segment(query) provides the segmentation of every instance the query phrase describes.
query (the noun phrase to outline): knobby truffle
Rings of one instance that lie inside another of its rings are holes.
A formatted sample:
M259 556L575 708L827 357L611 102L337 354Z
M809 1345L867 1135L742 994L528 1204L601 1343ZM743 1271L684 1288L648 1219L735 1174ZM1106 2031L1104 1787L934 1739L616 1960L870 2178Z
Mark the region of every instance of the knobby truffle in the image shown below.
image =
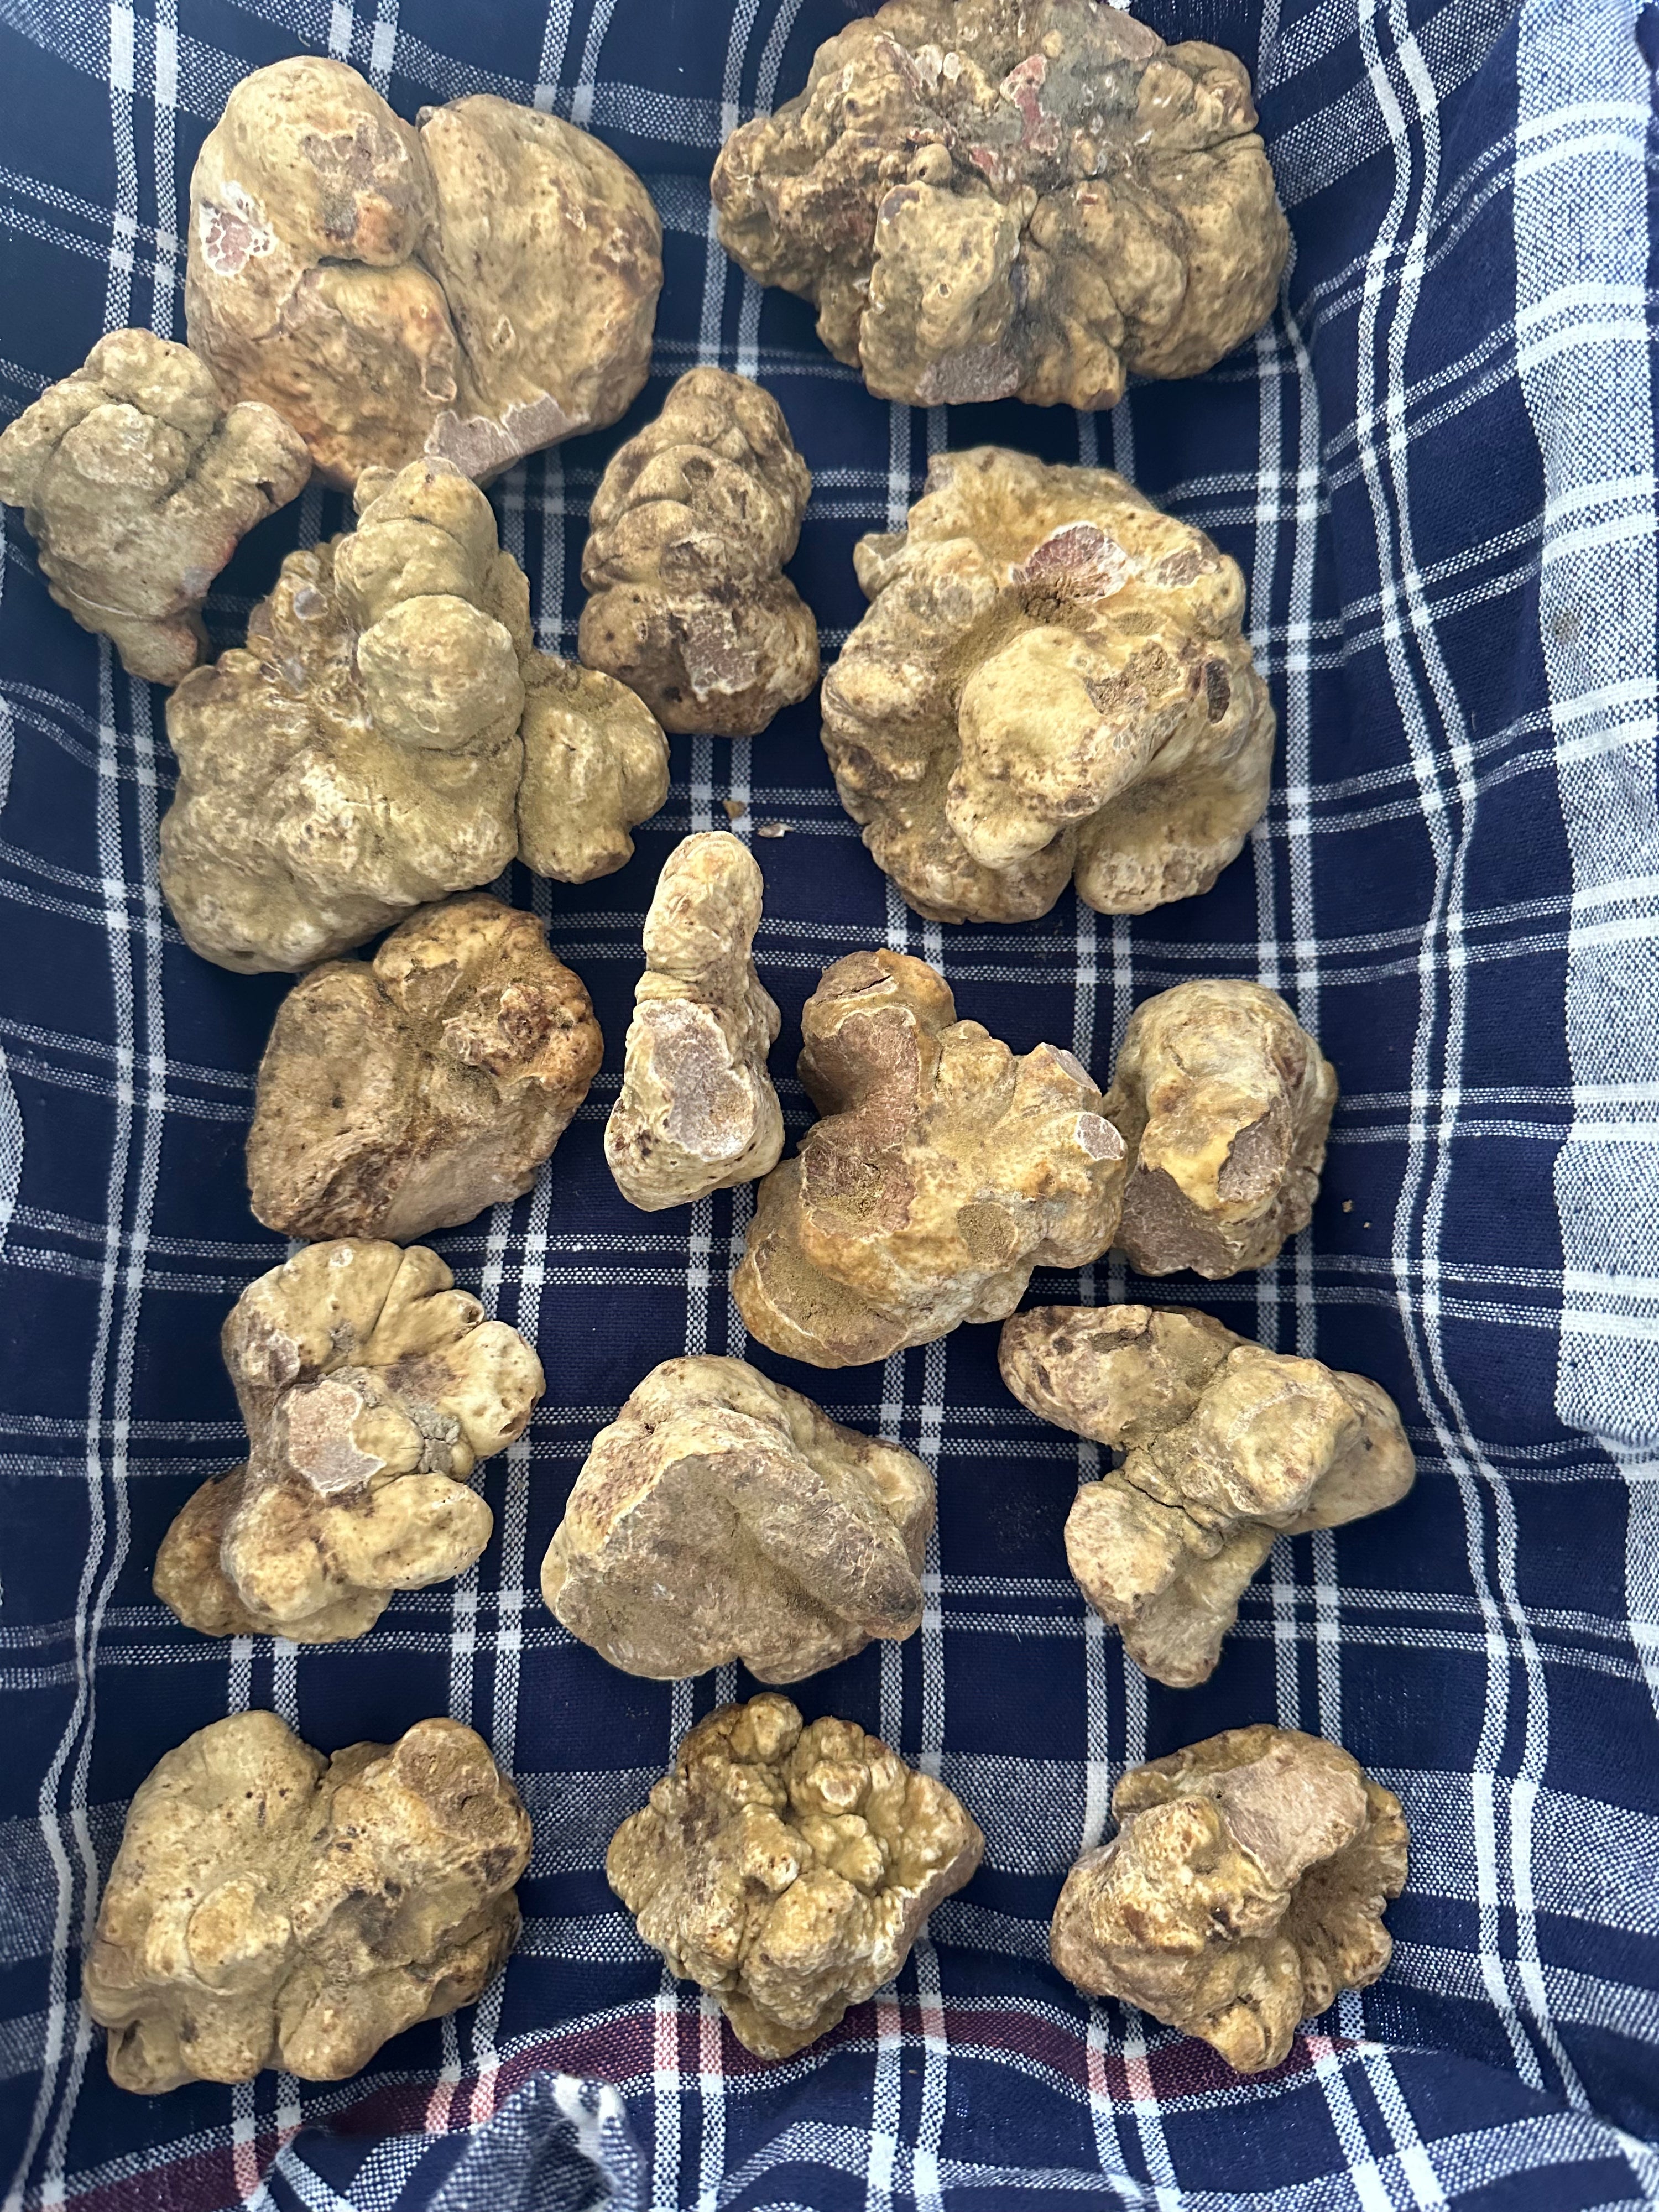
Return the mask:
M1245 586L1239 568L1200 532L1165 514L1111 471L1051 465L992 447L936 456L903 531L861 539L854 562L870 605L823 684L823 735L842 799L873 856L915 910L936 921L1018 921L1046 914L1074 876L1079 896L1103 913L1137 913L1206 890L1237 854L1267 800L1275 721L1242 629Z
M1057 1970L1085 1992L1121 1997L1170 2026L1203 2039L1239 2072L1259 2072L1285 2059L1298 2021L1322 2013L1342 1990L1367 1987L1386 1967L1393 1948L1381 1916L1405 1884L1408 1836L1397 1797L1368 1778L1349 1753L1320 1738L1261 1723L1226 1732L1127 1772L1113 1795L1118 1835L1082 1857L1067 1877L1053 1919L1050 1948Z
M1206 370L1259 328L1271 314L1289 244L1243 66L1231 53L1196 40L1170 46L1122 9L1072 0L893 0L819 47L803 93L727 138L713 174L721 242L751 276L811 300L823 343L878 396L923 406L1009 398L1097 410L1117 402L1129 374L1178 378Z
M771 1349L822 1367L860 1364L943 1336L965 1321L1002 1320L1019 1303L1034 1267L1087 1265L1109 1244L1118 1219L1124 1152L1089 1074L1069 1051L1044 1043L1020 1058L975 1022L957 1020L953 995L938 972L919 959L884 949L851 955L830 966L804 1011L800 1079L823 1118L763 1184L732 1291L749 1331Z
M466 1486L477 1463L522 1435L544 1387L538 1355L508 1325L485 1318L478 1299L453 1287L450 1269L428 1249L344 1239L312 1245L248 1286L225 1322L221 1344L250 1438L247 1463L203 1486L182 1509L163 1540L155 1572L155 1591L186 1625L212 1635L270 1632L307 1644L351 1639L373 1626L393 1591L419 1589L459 1574L482 1553L493 1527L489 1505Z
M298 1238L381 1237L408 1243L526 1192L584 1098L602 1058L603 1042L586 988L550 951L541 921L479 892L417 913L386 938L372 962L331 962L300 980L282 1005L260 1065L246 1160L252 1211L266 1225Z
M607 1878L636 1921L641 1939L663 1954L672 1973L696 1981L715 1997L738 2040L762 2059L784 2059L817 2039L899 1972L928 1912L973 1876L983 1850L982 1833L951 1791L851 1723L825 1717L804 1727L797 1708L781 1695L766 1694L713 1712L681 1742L674 1770L655 1785L647 1808L622 1824L606 1855Z
M1125 1305L1099 1309L1046 1307L1017 1314L1004 1325L1000 1352L1002 1376L1015 1396L1041 1418L1125 1453L1121 1466L1080 1486L1065 1526L1068 1563L1091 1605L1121 1631L1126 1648L1145 1673L1171 1686L1194 1686L1212 1673L1243 1592L1279 1534L1338 1526L1394 1504L1412 1486L1414 1461L1394 1403L1376 1382L1310 1359L1270 1352L1193 1310Z
M672 387L660 417L621 447L606 470L593 501L581 575L591 595L580 618L579 653L584 663L626 682L667 731L748 738L762 732L781 708L804 698L818 679L818 648L815 619L781 568L795 550L811 482L775 400L749 380L706 366L690 372Z
M624 1198L645 1211L689 1204L714 1190L758 1179L775 1166L784 1139L781 1109L767 1069L767 1057L780 1025L779 1012L757 975L750 946L761 917L763 884L760 869L742 841L725 831L689 836L673 850L661 873L644 924L645 971L636 987L620 1093L606 1124L606 1161Z
M634 1390L616 1422L596 1437L543 1565L541 1586L548 1605L570 1631L626 1672L663 1679L682 1678L738 1659L763 1682L793 1682L850 1656L873 1638L903 1639L921 1622L921 1566L935 1509L933 1479L923 1462L897 1445L866 1437L833 1421L810 1401L732 1358L693 1357L663 1362Z
M327 1758L301 1742L274 1712L251 1710L213 1723L164 1756L133 1797L83 1971L90 2016L108 2030L108 2070L118 2087L148 2096L192 2080L243 2083L269 2065L315 2081L355 2075L392 2035L474 2002L501 1968L517 1938L520 1919L514 1887L530 1859L531 1826L514 1790L477 1734L446 1717L416 1723L392 1746L359 1742Z
M359 74L337 60L297 55L244 76L203 147L191 179L185 301L190 343L236 398L265 400L296 428L327 480L349 490L367 467L399 468L422 456L444 459L473 478L488 479L527 453L617 420L645 382L661 273L660 224L641 180L602 143L556 117L484 94L422 111L416 129L402 121Z
M206 638L199 611L209 589L247 530L298 495L312 470L300 435L270 408L253 402L228 407L210 370L185 348L133 328L100 338L81 368L50 388L0 434L0 502L22 507L52 596L85 629L110 637L130 675L171 685L194 666Z
M550 660L532 649L527 580L497 541L493 513L479 489L446 461L421 461L392 477L370 471L358 484L356 530L285 559L276 587L249 618L246 645L191 675L167 701L167 732L180 767L177 793L161 824L161 884L185 939L204 957L241 971L298 969L353 948L417 907L493 880L514 857L573 881L618 868L633 851L626 830L661 805L668 783L666 744L644 707L610 678Z
M1141 1004L1127 1026L1104 1111L1124 1139L1131 1163L1116 1242L1137 1272L1154 1277L1188 1268L1213 1280L1266 1265L1310 1219L1338 1086L1336 1073L1276 992L1243 980L1206 980L1178 986Z

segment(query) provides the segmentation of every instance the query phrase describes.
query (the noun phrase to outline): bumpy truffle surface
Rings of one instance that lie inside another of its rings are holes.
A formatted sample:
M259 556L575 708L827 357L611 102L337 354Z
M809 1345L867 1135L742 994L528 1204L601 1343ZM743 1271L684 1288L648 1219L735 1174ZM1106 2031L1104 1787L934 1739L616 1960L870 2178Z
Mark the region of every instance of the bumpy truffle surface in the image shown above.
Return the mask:
M1398 1799L1334 1743L1261 1723L1226 1732L1127 1772L1113 1795L1118 1835L1078 1862L1066 1880L1053 1919L1050 1948L1057 1970L1085 1992L1116 1996L1210 2044L1239 2072L1262 2071L1285 2059L1297 2022L1324 2011L1342 1990L1366 1987L1385 1970L1393 1948L1381 1916L1405 1884L1408 1838Z
M505 1962L520 1926L514 1887L530 1859L531 1826L514 1791L476 1733L445 1717L418 1722L392 1746L360 1742L326 1758L299 1741L276 1713L252 1710L215 1722L163 1757L135 1796L103 1899L83 1979L91 2017L108 2029L107 2064L117 2085L149 2095L196 2080L242 2083L269 2065L316 2081L355 2075L392 2035L474 2002Z
M1116 1242L1137 1272L1153 1277L1187 1268L1212 1280L1263 1266L1310 1220L1339 1085L1334 1070L1277 993L1243 980L1209 980L1182 984L1141 1004L1127 1024L1104 1111L1125 1140L1131 1164Z
M854 560L870 607L823 684L823 734L842 799L875 859L916 911L938 921L1018 921L1046 914L1074 875L1079 896L1103 913L1136 913L1207 890L1237 852L1267 800L1275 717L1241 629L1245 591L1240 570L1200 532L1164 514L1111 471L1048 465L996 447L936 456L903 532L861 539Z
M853 1655L873 1638L902 1639L921 1622L921 1565L934 1513L934 1481L924 1463L898 1446L864 1437L833 1421L810 1401L732 1358L696 1357L665 1361L635 1389L615 1423L597 1436L542 1566L542 1589L548 1605L571 1632L627 1672L663 1679L683 1678L738 1658L763 1682L793 1682Z
M606 1875L647 1943L661 1952L674 1974L695 1980L715 1997L740 2043L763 2059L784 2059L817 2039L899 1972L928 1912L973 1876L983 1851L983 1835L951 1792L853 1723L825 1717L804 1727L797 1708L780 1695L766 1694L713 1712L681 1742L674 1771L656 1784L647 1808L622 1824L607 1853Z
M573 674L532 650L526 578L499 544L486 497L447 461L421 461L392 477L372 471L358 484L356 530L285 559L276 587L249 618L246 645L190 677L167 701L167 731L180 768L178 791L161 825L161 884L186 941L204 957L241 971L299 969L350 949L418 907L494 879L524 844L524 857L577 881L621 866L632 850L625 830L666 795L666 744L644 710L603 677Z
M525 1193L582 1101L602 1060L603 1042L586 988L550 951L543 923L483 894L469 894L410 917L382 944L373 962L331 962L304 976L283 1003L260 1066L246 1159L252 1209L260 1221L295 1238L382 1237L407 1243Z
M394 1590L419 1589L459 1574L482 1553L493 1526L489 1505L466 1486L476 1465L522 1434L544 1386L536 1352L507 1324L485 1319L477 1298L454 1288L450 1269L428 1249L343 1239L309 1246L247 1288L224 1323L221 1344L251 1441L247 1464L204 1485L182 1510L163 1540L154 1576L156 1593L185 1624L210 1634L270 1632L309 1644L354 1638L374 1625Z
M1117 1220L1125 1156L1089 1074L1070 1052L1044 1043L1020 1058L975 1022L957 1020L951 991L933 969L913 957L884 949L851 955L830 966L804 1011L800 1079L823 1117L790 1158L764 1180L732 1289L747 1328L769 1348L823 1368L865 1363L944 1335L965 1321L1002 1320L1020 1301L1034 1267L1085 1266L1109 1244Z
M296 496L310 475L310 458L298 434L270 408L255 403L227 407L211 372L188 349L133 328L100 338L81 368L50 388L0 434L0 502L22 507L52 596L84 629L112 638L130 675L172 685L194 666L205 636L199 613L209 588L248 529Z
M678 844L662 870L644 926L645 972L636 987L621 1090L605 1133L606 1162L625 1198L645 1211L688 1204L717 1189L757 1179L775 1166L784 1139L781 1111L767 1070L767 1055L781 1026L778 1009L758 980L750 949L762 910L763 874L747 848L729 832L694 834Z
M660 225L641 180L599 141L555 117L483 94L422 111L417 129L402 121L358 73L335 59L299 55L255 71L238 83L202 149L191 180L185 304L191 343L236 398L267 401L300 431L320 472L345 489L370 465L398 469L425 454L485 480L526 453L617 420L645 381L661 276Z
M578 630L580 659L629 684L667 731L744 738L762 732L781 708L805 696L818 678L818 647L815 619L781 568L795 550L811 482L775 401L753 382L715 368L702 367L684 376L672 387L660 417L621 447L605 471L593 501L581 575L590 594Z
M1080 1487L1065 1526L1068 1562L1091 1606L1121 1631L1127 1650L1146 1674L1172 1686L1194 1686L1212 1674L1244 1589L1279 1534L1337 1526L1395 1504L1414 1480L1414 1461L1394 1403L1376 1382L1310 1359L1271 1352L1192 1310L1128 1305L1101 1309L1041 1308L1018 1314L1004 1325L1000 1353L1003 1377L1017 1398L1044 1419L1126 1453L1121 1467Z
M750 276L813 301L823 343L879 396L924 406L1008 398L1094 410L1115 404L1131 370L1152 377L1190 376L1209 368L1261 326L1271 314L1289 243L1243 64L1230 52L1196 40L1170 46L1123 9L1085 0L894 0L821 46L802 94L727 138L712 182L722 242Z

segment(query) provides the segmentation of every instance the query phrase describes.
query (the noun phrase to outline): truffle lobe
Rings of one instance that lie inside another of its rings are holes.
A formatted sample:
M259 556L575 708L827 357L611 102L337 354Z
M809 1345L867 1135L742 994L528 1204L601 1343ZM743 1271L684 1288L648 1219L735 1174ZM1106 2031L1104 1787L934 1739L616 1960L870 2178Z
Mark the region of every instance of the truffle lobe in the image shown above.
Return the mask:
M934 1516L934 1481L924 1463L896 1445L862 1436L833 1421L810 1401L733 1358L696 1357L665 1361L634 1390L616 1422L597 1435L544 1562L541 1587L549 1607L572 1632L623 1670L659 1679L681 1679L738 1659L763 1682L793 1682L851 1656L873 1638L903 1639L921 1625L923 1548Z
M326 1758L300 1741L275 1713L252 1710L211 1723L162 1758L132 1799L83 1972L90 2016L108 2030L107 2066L118 2087L149 2096L195 2080L241 2083L270 2065L311 2081L340 2081L359 2071L391 2036L475 2001L504 1964L520 1930L514 1886L530 1860L531 1828L515 1793L474 1732L447 1718L420 1721L392 1746L360 1742Z
M484 94L422 111L418 128L404 122L354 69L324 57L295 55L241 78L200 153L191 179L185 305L191 344L237 398L265 400L295 427L328 482L350 490L366 471L436 457L486 481L525 454L617 419L645 382L661 274L660 225L641 182L612 152L569 123Z
M637 984L619 1096L606 1124L606 1162L625 1199L645 1211L689 1204L714 1190L759 1179L775 1165L784 1140L781 1111L767 1069L767 1056L781 1026L778 1009L759 981L751 952L764 890L761 871L743 842L726 831L690 836L674 848L662 871L643 927L647 969Z
M133 328L109 333L97 342L82 368L51 387L0 434L0 501L22 507L52 597L84 629L112 639L130 676L175 684L195 665L206 637L200 611L210 587L250 528L298 495L312 468L303 441L276 411L255 402L228 406L210 369L185 348Z
M1338 1087L1335 1071L1278 994L1255 983L1229 978L1183 983L1141 1004L1126 1028L1104 1112L1123 1138L1131 1160L1116 1243L1137 1272L1154 1277L1188 1268L1213 1280L1265 1265L1310 1220Z
M935 921L1022 921L1047 914L1073 878L1080 898L1104 913L1137 913L1206 890L1237 854L1267 801L1275 722L1243 630L1243 574L1203 533L1162 512L1113 471L1054 465L991 447L937 455L902 531L862 538L854 562L870 605L823 684L823 734L841 797L874 858L915 910Z
M659 417L617 450L594 498L581 574L590 594L578 629L580 659L629 684L667 731L751 738L766 729L780 708L804 698L818 679L818 645L814 617L781 569L795 549L811 481L775 401L755 383L714 367L692 369L672 387Z
M1115 1228L1123 1170L1122 1142L1102 1115L1100 1095L1073 1054L1046 1043L1019 1058L975 1022L958 1022L949 987L925 962L885 949L852 954L830 966L804 1011L800 1079L822 1115L798 1151L763 1180L732 1291L748 1330L772 1350L824 1367L862 1364L945 1335L964 1321L1002 1320L1019 1303L1035 1267L1080 1267L1106 1249Z
M1145 1673L1173 1687L1195 1686L1212 1673L1243 1592L1280 1534L1337 1526L1396 1504L1414 1480L1414 1461L1395 1407L1376 1383L1310 1359L1273 1353L1191 1310L1127 1305L1100 1309L1038 1308L1018 1314L1004 1325L1000 1351L1000 1370L1012 1393L1039 1417L1123 1453L1121 1464L1080 1487L1065 1524L1068 1564L1092 1607L1121 1632L1126 1649Z
M1064 1885L1051 1927L1051 1952L1056 1969L1086 1993L1115 1996L1212 2045L1236 2070L1250 2074L1276 2066L1287 2056L1297 2024L1325 2010L1342 1990L1365 1988L1386 1968L1392 1948L1382 1913L1405 1883L1408 1837L1398 1800L1337 1745L1295 1731L1262 1724L1231 1730L1126 1772L1113 1796L1117 1836L1079 1860Z
M696 1981L716 1999L738 2041L762 2059L784 2059L818 2039L898 1972L927 1913L973 1876L983 1851L983 1835L951 1792L853 1723L826 1717L808 1724L786 1698L768 1693L712 1712L681 1741L674 1770L654 1786L647 1806L620 1826L607 1852L606 1877L636 1922L641 1939L662 1954L672 1973Z
M294 1237L382 1237L407 1243L526 1192L585 1097L602 1058L603 1042L585 987L550 951L542 922L480 893L419 911L386 938L372 962L330 963L303 977L283 1003L260 1066L246 1159L252 1207L261 1222Z

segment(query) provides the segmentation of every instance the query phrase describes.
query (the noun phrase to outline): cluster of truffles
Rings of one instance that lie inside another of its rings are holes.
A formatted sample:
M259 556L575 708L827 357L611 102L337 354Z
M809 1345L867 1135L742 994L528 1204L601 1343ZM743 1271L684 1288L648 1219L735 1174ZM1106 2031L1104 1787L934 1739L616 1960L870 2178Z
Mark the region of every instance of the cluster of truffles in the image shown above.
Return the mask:
M1267 320L1289 245L1243 64L1231 54L1199 41L1170 46L1122 9L1072 0L890 0L818 48L805 91L727 139L712 181L722 242L751 276L811 300L823 343L878 395L924 407L1009 398L1095 410L1116 404L1128 374L1187 377L1211 366Z
M301 56L241 81L191 178L185 346L117 331L0 436L0 497L23 507L52 596L140 676L177 685L167 711L179 781L162 827L162 885L188 944L227 968L299 971L262 1060L246 1164L256 1216L307 1245L243 1292L222 1334L249 1455L188 1500L160 1547L155 1591L191 1629L319 1644L364 1636L392 1597L462 1573L491 1534L474 1468L524 1433L544 1384L538 1355L415 1240L525 1194L587 1095L604 1049L588 994L533 919L482 891L511 861L570 884L620 869L668 793L666 732L751 738L818 682L817 624L787 577L812 482L776 402L745 378L698 367L609 462L592 507L576 662L535 650L528 585L478 487L529 453L619 419L648 376L662 229L641 180L592 137L550 115L477 94L404 119L343 64ZM1336 1526L1401 1498L1414 1471L1396 1409L1371 1381L1267 1350L1187 1308L1016 1309L1036 1267L1080 1267L1115 1247L1140 1273L1224 1278L1267 1263L1311 1216L1337 1082L1277 994L1239 981L1182 984L1134 1013L1106 1094L1066 1050L1014 1051L957 1010L937 969L885 948L836 960L805 1007L799 1078L820 1116L789 1160L768 1059L781 1019L754 964L764 885L748 848L726 833L685 838L658 879L605 1158L625 1199L653 1211L759 1184L733 1297L762 1345L820 1368L876 1362L974 1321L1003 1320L1002 1373L1027 1408L1115 1455L1071 1509L1066 1553L1085 1595L1158 1681L1201 1682L1278 1533ZM728 138L713 179L721 240L750 274L812 299L824 343L879 396L923 405L1004 398L1109 407L1129 376L1198 374L1266 320L1288 247L1243 66L1086 0L892 0L821 47L803 93ZM1114 474L983 447L937 456L904 528L856 549L868 609L823 688L823 733L842 800L905 900L935 921L1019 921L1048 913L1069 880L1101 912L1132 914L1208 889L1265 806L1275 729L1231 560ZM475 2000L514 1945L530 1823L482 1741L446 1719L324 1756L259 1711L216 1722L165 1757L134 1796L84 1973L122 2087L352 2074L393 2033ZM657 1366L593 1440L541 1569L544 1600L568 1632L630 1674L677 1680L729 1663L788 1684L919 1628L936 1489L928 1467L734 1358L687 1357ZM764 1694L709 1714L610 1847L605 1870L645 1942L716 1998L739 2040L766 2060L800 2051L899 1972L929 1911L974 1875L984 1838L951 1791L854 1725ZM1205 2039L1243 2072L1278 2063L1298 2021L1382 1972L1407 1850L1399 1803L1334 1744L1267 1726L1236 1730L1124 1775L1114 1838L1068 1875L1051 1929L1060 1972ZM355 496L356 529L289 556L238 647L202 668L205 594L247 530L297 495L313 470Z
M1048 913L1070 879L1085 902L1105 913L1134 913L1206 890L1237 854L1267 802L1276 723L1242 629L1245 586L1239 568L1200 532L1165 514L1109 470L1053 465L992 447L937 456L903 531L862 538L854 554L859 581L872 603L823 686L823 735L842 799L874 858L915 911L937 921L1024 921Z

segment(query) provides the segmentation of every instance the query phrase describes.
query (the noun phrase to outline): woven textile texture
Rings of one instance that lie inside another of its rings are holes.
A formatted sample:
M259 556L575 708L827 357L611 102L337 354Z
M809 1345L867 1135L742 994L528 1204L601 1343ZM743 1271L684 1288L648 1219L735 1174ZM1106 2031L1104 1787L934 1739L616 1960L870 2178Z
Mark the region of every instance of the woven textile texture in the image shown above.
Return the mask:
M666 278L652 380L626 422L514 469L492 489L504 541L526 565L541 643L569 653L600 471L699 361L757 374L783 406L816 481L794 574L833 653L856 619L859 535L896 524L933 452L984 441L1111 464L1240 561L1280 719L1274 795L1247 851L1205 898L1112 922L1077 904L1018 927L924 925L890 894L835 799L810 701L751 744L676 739L668 805L622 873L578 890L511 877L592 990L608 1039L605 1070L533 1194L434 1242L488 1305L538 1344L550 1393L527 1437L487 1465L497 1533L478 1567L454 1584L395 1600L375 1631L348 1647L184 1632L151 1597L161 1532L205 1474L240 1455L217 1350L223 1315L284 1248L252 1222L241 1182L252 1073L283 985L221 972L185 948L159 897L155 827L173 778L161 698L52 606L14 512L0 589L0 2188L18 2212L546 2212L671 2207L980 2211L1056 2203L1472 2212L1659 2203L1659 795L1656 792L1654 63L1659 17L1624 0L1135 0L1166 37L1203 37L1239 52L1254 77L1295 250L1273 322L1203 378L1138 387L1109 417L1008 404L912 412L873 399L818 343L805 304L744 279L713 236L707 179L724 133L802 82L854 0L0 0L0 407L9 416L129 323L181 337L181 226L197 149L247 69L298 50L349 58L404 112L489 89L600 134L647 179L666 229ZM817 1375L759 1352L757 1362L937 1465L942 1510L919 1634L799 1686L809 1714L834 1711L944 1776L984 1826L988 1858L898 1981L793 2061L767 2068L638 1942L602 1873L613 1830L696 1717L753 1686L728 1671L676 1686L640 1681L572 1642L541 1603L536 1572L587 1441L657 1361L680 1352L750 1352L726 1286L752 1194L644 1216L618 1197L600 1154L658 868L675 840L742 804L768 883L760 972L785 1011L775 1066L795 1133L809 1118L793 1068L800 1006L823 963L883 941L943 968L960 1005L1016 1048L1072 1048L1103 1081L1128 1012L1185 977L1259 977L1289 997L1344 1084L1312 1230L1262 1273L1217 1284L1038 1276L1032 1299L1195 1301L1230 1326L1376 1376L1400 1401L1420 1458L1401 1507L1334 1534L1283 1540L1202 1690L1150 1686L1087 1612L1064 1566L1061 1526L1093 1448L1039 1425L997 1379L991 1327L883 1365ZM272 1706L325 1749L452 1713L515 1774L537 1827L516 1956L477 2009L391 2043L360 2079L318 2087L275 2075L140 2100L112 2087L78 1999L79 1964L127 1799L162 1752L218 1717ZM1203 2046L1111 2003L1090 2005L1054 1974L1046 1922L1125 1766L1227 1726L1273 1718L1340 1739L1403 1798L1413 1833L1380 1984L1311 2025L1276 2073L1247 2084ZM343 526L317 489L246 544L209 605L218 644L232 643L285 550Z

